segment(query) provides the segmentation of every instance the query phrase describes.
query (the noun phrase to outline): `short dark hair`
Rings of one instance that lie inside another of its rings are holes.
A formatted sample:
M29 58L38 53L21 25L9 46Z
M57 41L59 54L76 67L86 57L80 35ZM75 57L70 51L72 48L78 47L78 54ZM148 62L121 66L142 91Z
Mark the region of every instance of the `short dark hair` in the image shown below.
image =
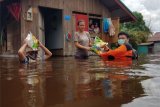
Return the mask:
M118 35L118 39L120 35L125 35L129 40L129 34L125 32L120 32Z
M78 27L81 22L86 22L83 20L78 20L77 26L78 24Z

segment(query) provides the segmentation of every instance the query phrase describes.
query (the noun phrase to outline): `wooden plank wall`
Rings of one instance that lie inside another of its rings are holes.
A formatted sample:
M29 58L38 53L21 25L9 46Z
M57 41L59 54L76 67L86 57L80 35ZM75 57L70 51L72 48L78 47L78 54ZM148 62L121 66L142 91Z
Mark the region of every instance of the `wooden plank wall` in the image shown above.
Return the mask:
M46 7L50 8L61 9L63 10L63 17L64 15L68 15L72 16L72 17L71 21L67 21L63 20L62 19L64 28L63 27L64 34L68 32L72 34L72 36L75 30L74 29L75 26L73 25L75 24L74 20L74 16L72 13L72 11L81 12L89 14L89 13L92 14L102 15L102 17L110 17L110 13L107 9L103 4L101 4L99 0L22 0L22 5L21 30L21 40L22 42L27 35L28 31L32 31L35 35L43 36L41 35L39 35L39 31L40 27L38 26L39 24L38 18L39 16L39 11L38 6ZM74 48L73 41L69 42L68 42L64 39L65 40L61 42L64 42L64 51L63 55L73 55L74 53ZM24 15L25 17L26 11L29 9L30 5L33 9L33 21L31 22L26 21Z
M112 40L111 43L116 43L118 40L118 36L120 24L120 20L118 16L117 18L114 18L113 17L112 22L115 28L115 35Z

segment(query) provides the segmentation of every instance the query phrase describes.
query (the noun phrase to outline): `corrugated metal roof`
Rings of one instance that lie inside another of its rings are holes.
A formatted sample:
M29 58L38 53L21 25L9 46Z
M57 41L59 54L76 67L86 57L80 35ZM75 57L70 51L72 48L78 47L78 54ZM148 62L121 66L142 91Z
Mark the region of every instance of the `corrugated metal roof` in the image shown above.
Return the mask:
M146 43L142 43L138 45L151 45L155 42L150 42Z
M149 37L148 41L151 42L160 41L160 32L155 33L152 37Z
M120 22L121 22L136 21L136 18L130 10L119 0L101 0L102 3L108 8L111 13L111 16L114 17L120 17Z

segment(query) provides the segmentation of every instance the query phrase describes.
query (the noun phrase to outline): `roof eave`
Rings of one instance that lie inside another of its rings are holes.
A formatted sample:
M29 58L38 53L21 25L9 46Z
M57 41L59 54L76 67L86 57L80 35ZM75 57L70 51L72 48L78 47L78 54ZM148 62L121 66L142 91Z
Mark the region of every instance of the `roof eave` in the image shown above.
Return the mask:
M134 23L138 19L133 15L133 13L126 7L124 3L122 3L120 0L114 0L131 18L128 18L129 20L124 21L122 20L121 22L129 22L129 21L133 21ZM132 19L131 18L132 18Z

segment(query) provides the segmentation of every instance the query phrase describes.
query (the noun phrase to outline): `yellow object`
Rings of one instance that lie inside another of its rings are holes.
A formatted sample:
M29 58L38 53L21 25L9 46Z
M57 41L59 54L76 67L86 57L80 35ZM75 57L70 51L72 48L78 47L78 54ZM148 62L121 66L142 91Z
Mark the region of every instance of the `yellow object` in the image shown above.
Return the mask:
M38 41L34 35L30 32L30 34L29 32L26 38L28 46L34 50L35 51L39 50L38 49Z
M94 43L91 49L94 53L99 54L103 53L102 52L101 48L105 46L106 45L107 45L109 44L103 41L98 37L96 35L94 42Z

